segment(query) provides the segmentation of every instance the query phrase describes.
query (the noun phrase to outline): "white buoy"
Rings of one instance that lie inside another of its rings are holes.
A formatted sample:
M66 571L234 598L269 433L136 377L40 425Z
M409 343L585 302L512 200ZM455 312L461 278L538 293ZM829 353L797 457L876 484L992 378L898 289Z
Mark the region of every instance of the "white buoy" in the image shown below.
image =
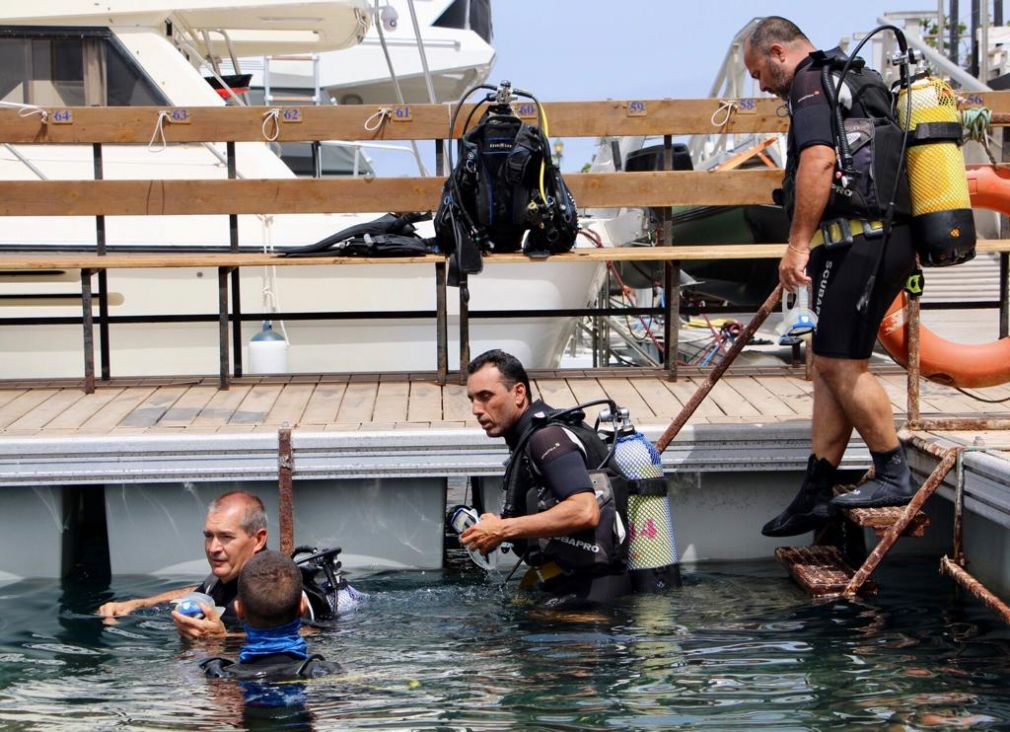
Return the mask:
M289 344L281 334L273 331L271 321L264 321L261 331L257 333L251 338L248 348L248 374L279 374L288 372L288 352Z

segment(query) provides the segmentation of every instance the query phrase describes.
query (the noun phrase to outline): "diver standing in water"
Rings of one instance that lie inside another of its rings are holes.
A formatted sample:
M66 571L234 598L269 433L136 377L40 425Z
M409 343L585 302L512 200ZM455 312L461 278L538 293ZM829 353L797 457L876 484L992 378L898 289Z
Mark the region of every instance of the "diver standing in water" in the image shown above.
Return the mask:
M842 118L873 118L894 123L889 91L877 73L854 62L839 87L837 69L848 61L839 49L818 52L796 25L781 17L769 16L759 22L744 43L744 64L763 91L775 94L786 102L791 120L782 201L791 220L788 248L779 265L780 282L789 292L812 283L818 323L812 342L814 356L813 383L812 451L802 486L789 507L762 527L766 536L789 536L805 533L828 523L836 509L905 505L916 493L904 452L896 433L890 402L880 383L869 371L869 359L883 315L917 265L909 224L910 207L906 182L900 172L901 149L873 148L869 165L886 153L894 156L894 166L885 166L893 181L877 181L878 167L859 178L877 186L864 196L854 196L836 152ZM853 492L833 499L836 472L854 428L871 451L875 476Z
M264 550L246 562L237 580L238 590L235 606L236 613L243 622L246 637L237 662L218 657L204 660L200 665L208 676L219 678L233 678L249 680L280 680L316 677L341 672L340 666L308 651L306 642L300 633L301 615L307 612L301 572L293 561L279 552Z
M504 437L511 453L504 479L506 502L501 516L487 512L459 537L464 546L488 554L504 542L511 542L517 553L532 567L529 578L552 597L552 604L607 601L633 591L627 567L622 500L589 473L607 459L608 448L588 426L555 420L560 413L540 401L531 401L529 377L519 360L499 349L478 355L468 366L467 394L479 424L489 437Z
M192 593L199 593L208 597L224 611L221 615L206 611L214 608L203 608L194 615L184 614L179 606L171 615L181 637L190 640L223 636L239 624L235 609L235 600L238 594L238 578L244 566L252 557L266 549L268 537L266 512L262 502L256 495L243 491L233 491L221 495L210 503L203 530L205 555L212 571L199 586L186 586L148 597L106 603L98 608L97 615L115 617L130 614L137 610L179 600ZM310 599L314 601L311 610L313 619L325 620L334 608L356 602L360 595L340 577L337 584L324 592L317 586L308 587ZM318 561L302 573L314 576ZM331 550L328 554L334 554L340 550Z

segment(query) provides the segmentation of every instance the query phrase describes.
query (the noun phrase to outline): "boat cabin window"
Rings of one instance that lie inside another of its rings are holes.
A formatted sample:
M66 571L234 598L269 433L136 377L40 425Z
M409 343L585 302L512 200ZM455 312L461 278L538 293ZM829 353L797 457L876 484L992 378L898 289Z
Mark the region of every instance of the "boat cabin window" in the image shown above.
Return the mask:
M455 0L432 25L439 27L466 29L471 30L476 33L487 43L491 45L493 34L490 4L490 0Z
M51 107L72 106L121 106L166 104L167 100L112 37L82 32L46 36L42 30L36 33L0 28L0 101Z

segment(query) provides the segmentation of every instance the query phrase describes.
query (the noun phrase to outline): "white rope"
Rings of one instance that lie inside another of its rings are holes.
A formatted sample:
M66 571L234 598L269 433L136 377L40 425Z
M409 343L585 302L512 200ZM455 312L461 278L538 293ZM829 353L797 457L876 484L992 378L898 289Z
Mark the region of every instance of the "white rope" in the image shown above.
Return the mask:
M274 142L279 138L280 130L280 122L279 122L281 111L277 108L272 108L263 114L263 120L261 128L263 135L268 142ZM273 129L272 133L268 132L268 127L272 121Z
M155 129L149 142L147 147L149 152L155 153L159 153L167 149L167 141L165 136L164 127L165 122L172 122L168 112L162 110L159 111ZM160 136L160 147L154 147L156 141Z
M382 107L365 120L364 125L364 129L369 132L375 132L384 124L387 119L391 118L392 114L392 109L388 107ZM375 121L373 125L373 120Z
M48 121L49 112L44 108L34 105L27 105L15 103L1 102L4 106L13 106L19 108L18 117L25 118L39 114L41 120L41 124L45 125Z
M735 100L720 100L719 106L710 119L712 125L723 129L730 121L734 111L739 108ZM716 120L722 115L719 122Z

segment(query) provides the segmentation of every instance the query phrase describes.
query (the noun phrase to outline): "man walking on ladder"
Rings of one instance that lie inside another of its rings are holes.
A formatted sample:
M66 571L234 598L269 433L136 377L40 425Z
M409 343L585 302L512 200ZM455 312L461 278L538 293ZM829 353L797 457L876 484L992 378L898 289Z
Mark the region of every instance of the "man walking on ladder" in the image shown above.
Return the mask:
M786 100L791 119L782 201L791 220L788 247L779 265L780 282L789 292L813 283L813 304L819 320L812 342L814 357L813 380L812 452L801 488L789 507L762 527L766 536L792 536L814 530L828 522L837 509L905 505L915 493L904 451L897 436L889 398L868 367L878 328L885 312L915 268L915 254L906 217L898 205L891 232L886 232L880 211L887 208L887 200L875 201L864 211L855 210L837 161L834 125L842 118L892 118L889 92L877 73L854 63L839 90L837 104L842 115L835 117L834 90L840 77L834 70L847 60L839 49L818 52L796 24L774 15L759 21L745 43L744 65L763 90ZM854 427L871 451L875 477L850 493L832 499L837 469ZM883 189L878 195L887 197L895 191Z

